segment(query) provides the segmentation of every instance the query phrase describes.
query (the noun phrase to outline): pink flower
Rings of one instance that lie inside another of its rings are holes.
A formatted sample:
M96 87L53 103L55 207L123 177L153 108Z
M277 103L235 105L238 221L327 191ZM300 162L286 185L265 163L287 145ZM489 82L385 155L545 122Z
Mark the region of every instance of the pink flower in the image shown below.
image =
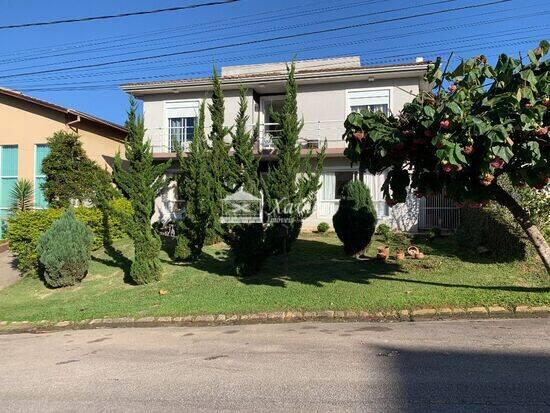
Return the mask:
M502 169L505 163L503 159L497 156L490 162L490 166L496 169Z

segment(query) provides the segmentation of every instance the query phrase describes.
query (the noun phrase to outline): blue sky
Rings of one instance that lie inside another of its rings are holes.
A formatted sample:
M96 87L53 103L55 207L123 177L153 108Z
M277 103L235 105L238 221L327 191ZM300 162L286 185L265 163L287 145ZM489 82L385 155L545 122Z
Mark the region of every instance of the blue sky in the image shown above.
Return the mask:
M490 0L242 0L237 3L194 10L100 21L18 29L0 30L0 85L19 90L34 96L96 115L122 124L127 107L127 97L116 85L132 81L159 80L208 76L213 66L258 63L289 60L294 56L303 59L349 55L360 55L364 65L409 62L419 55L432 60L439 55L447 58L454 50L454 63L461 58L486 53L492 60L500 52L517 54L535 46L540 39L550 39L550 4L545 0L515 0L474 9L458 11L444 10L496 1ZM2 8L1 25L119 13L202 3L207 0L102 0L86 1L0 0ZM180 52L321 30L356 24L363 24L438 11L446 11L439 14L371 25L328 33L156 59L100 67L30 75L22 73L56 69L176 52Z

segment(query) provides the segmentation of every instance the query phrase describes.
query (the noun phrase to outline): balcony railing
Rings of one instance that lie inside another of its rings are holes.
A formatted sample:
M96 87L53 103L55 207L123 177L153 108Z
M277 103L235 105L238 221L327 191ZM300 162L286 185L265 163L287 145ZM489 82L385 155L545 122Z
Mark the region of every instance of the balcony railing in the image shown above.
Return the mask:
M344 131L343 121L339 120L337 121L306 121L300 134L299 141L301 146L305 148L311 148L320 147L326 142L328 147L333 147L344 148L346 143L342 141L342 135ZM279 125L275 123L264 123L259 125L259 135L256 149L262 152L268 152L275 149L275 140L280 136L281 130ZM152 148L154 153L175 153L175 147L170 138L170 128L147 129L147 135L152 143ZM191 141L187 140L180 143L184 151L188 151ZM249 130L253 133L257 125L249 124ZM211 128L206 128L205 132L208 136L210 132Z

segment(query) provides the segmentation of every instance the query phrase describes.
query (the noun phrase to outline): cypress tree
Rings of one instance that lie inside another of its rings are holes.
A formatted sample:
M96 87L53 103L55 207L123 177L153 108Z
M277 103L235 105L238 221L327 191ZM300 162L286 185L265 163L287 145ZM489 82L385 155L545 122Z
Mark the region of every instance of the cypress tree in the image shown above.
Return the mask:
M297 102L297 87L295 77L295 66L294 62L287 69L287 80L285 100L282 110L278 112L272 112L272 116L278 124L281 131L274 141L277 158L269 167L268 172L263 184L267 209L273 223L270 227L271 238L275 253L288 252L292 244L299 235L303 219L310 215L315 204L317 191L320 187L320 176L325 155L325 146L319 151L316 164L312 165L313 155L311 149L305 157L301 157L301 148L299 142L299 136L303 126L303 120L298 119Z
M211 115L212 127L209 137L211 145L210 158L210 172L213 178L213 199L216 219L214 223L214 229L216 234L222 236L224 232L220 223L222 200L234 189L235 181L235 166L232 158L229 153L231 145L224 140L230 134L230 129L225 126L225 104L221 81L216 69L214 67L213 76L213 90L211 98L212 102L208 107Z
M137 105L135 100L131 98L126 124L128 135L125 145L125 155L126 161L124 165L119 152L115 157L113 172L113 177L116 184L130 201L134 210L132 223L129 225L128 232L133 241L135 249L135 257L130 268L130 276L138 285L158 281L161 275L161 267L159 256L161 245L160 238L152 231L151 220L154 210L154 201L161 191L166 188L167 182L164 176L170 166L170 162L154 164L150 142L144 138L145 131L142 117L137 115Z
M244 190L257 196L259 193L259 177L258 172L259 158L254 155L255 136L246 130L249 119L247 114L248 106L246 98L246 89L241 86L240 91L239 108L235 122L235 131L231 132L233 152L233 159L235 170L234 175L236 187L242 187Z
M214 228L216 220L214 198L215 183L211 172L209 151L204 128L205 107L204 101L200 108L198 124L194 131L194 135L187 158L180 147L176 145L177 156L180 164L180 171L177 178L179 199L184 202L184 214L178 226L178 237L176 249L174 256L176 260L197 259L201 254L206 240Z
M259 160L254 154L255 137L247 129L248 120L247 111L246 90L241 86L240 95L239 110L235 122L235 130L231 133L234 152L235 180L236 186L257 197L261 197L260 185L258 173ZM269 255L266 242L265 227L263 223L244 223L230 226L226 239L231 248L236 274L242 276L247 276L256 273Z

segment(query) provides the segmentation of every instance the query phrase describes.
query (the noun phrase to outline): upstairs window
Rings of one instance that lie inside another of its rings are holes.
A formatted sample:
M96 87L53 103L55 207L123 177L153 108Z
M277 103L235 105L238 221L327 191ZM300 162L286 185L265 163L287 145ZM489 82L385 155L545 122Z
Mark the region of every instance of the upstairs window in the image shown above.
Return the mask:
M179 100L175 101L165 101L165 125L166 131L165 135L166 143L169 152L174 152L176 141L184 149L193 138L195 127L198 121L200 100Z
M348 109L349 113L354 112L359 112L363 110L368 110L374 112L379 111L387 115L390 113L390 89L357 89L355 90L348 90L347 93Z
M172 151L175 150L175 142L178 142L181 147L185 146L185 143L192 141L194 134L195 124L197 120L195 117L182 117L180 118L169 118L168 122L169 124L169 141Z

